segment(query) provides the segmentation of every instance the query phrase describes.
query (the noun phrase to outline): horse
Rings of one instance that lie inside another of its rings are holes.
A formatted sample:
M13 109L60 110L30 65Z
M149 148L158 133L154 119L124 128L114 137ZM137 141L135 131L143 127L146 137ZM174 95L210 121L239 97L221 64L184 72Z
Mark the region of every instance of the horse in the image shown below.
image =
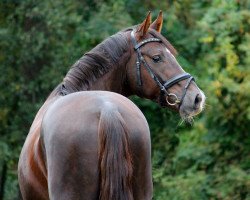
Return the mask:
M176 59L177 52L167 39L161 33L163 18L162 11L153 23L150 11L142 23L125 29L109 37L81 57L70 69L61 83L54 89L38 112L32 124L21 152L18 165L18 177L21 193L24 200L93 199L107 200L111 199L120 200L148 200L153 198L153 190L151 166L151 148L150 133L147 121L141 111L126 97L133 95L152 100L160 105L174 110L179 113L182 118L189 119L198 114L202 111L205 99L204 93L199 89L192 75L185 72Z

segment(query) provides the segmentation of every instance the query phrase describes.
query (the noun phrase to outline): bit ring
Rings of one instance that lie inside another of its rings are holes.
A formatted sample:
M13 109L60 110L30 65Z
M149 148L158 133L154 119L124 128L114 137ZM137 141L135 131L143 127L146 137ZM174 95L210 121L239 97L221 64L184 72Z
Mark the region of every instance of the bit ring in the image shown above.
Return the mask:
M167 103L172 106L176 105L176 104L180 103L180 101L177 96L177 95L173 93L169 93L166 98ZM168 98L170 97L174 97L174 99L175 99L173 103L169 102Z

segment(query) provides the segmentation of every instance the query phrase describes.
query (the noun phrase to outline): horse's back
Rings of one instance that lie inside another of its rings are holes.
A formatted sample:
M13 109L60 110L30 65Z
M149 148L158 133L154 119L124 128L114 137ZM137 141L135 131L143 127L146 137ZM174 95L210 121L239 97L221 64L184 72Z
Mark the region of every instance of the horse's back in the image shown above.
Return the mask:
M100 187L100 170L99 149L100 143L99 138L100 120L105 112L115 116L118 113L126 125L128 132L128 139L130 151L132 155L133 169L133 194L136 199L150 199L152 190L151 170L150 161L150 135L148 125L145 118L139 109L128 99L116 93L100 91L88 91L70 94L57 100L47 111L44 117L42 125L42 134L43 146L46 156L46 163L48 175L48 183L50 199L98 199Z

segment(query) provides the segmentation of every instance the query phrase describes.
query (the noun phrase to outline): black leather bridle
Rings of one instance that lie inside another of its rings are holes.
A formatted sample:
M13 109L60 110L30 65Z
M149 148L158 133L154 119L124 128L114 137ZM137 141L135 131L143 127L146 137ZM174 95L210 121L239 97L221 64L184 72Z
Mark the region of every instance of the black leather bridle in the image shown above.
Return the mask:
M156 38L149 38L144 40L139 43L137 43L134 32L134 29L131 33L131 37L133 45L134 45L134 49L137 53L136 70L137 78L137 82L138 86L142 86L141 74L140 70L141 64L141 62L152 78L160 88L161 92L163 92L166 97L166 101L169 105L173 106L177 104L181 105L186 94L188 88L192 80L194 82L194 78L190 74L186 73L181 74L169 79L162 83L155 74L144 58L139 48L146 44L152 42L162 42L160 39ZM178 98L176 94L172 93L169 93L167 90L175 84L181 81L187 79L186 85L183 89L183 93L181 99ZM170 101L169 102L169 98L173 98L175 100Z

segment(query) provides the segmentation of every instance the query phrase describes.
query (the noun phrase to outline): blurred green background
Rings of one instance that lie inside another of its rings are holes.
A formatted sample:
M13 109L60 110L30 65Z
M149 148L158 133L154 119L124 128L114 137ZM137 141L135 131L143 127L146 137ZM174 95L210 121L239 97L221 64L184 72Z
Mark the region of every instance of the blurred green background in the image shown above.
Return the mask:
M192 73L207 96L207 104L204 112L196 118L193 125L181 124L178 114L162 108L152 102L135 97L131 98L142 110L150 124L152 139L154 190L154 200L235 200L250 199L250 23L250 2L246 0L185 0L181 1L139 0L70 0L44 0L40 1L28 0L0 0L0 186L0 199L9 200L20 199L17 180L17 164L20 151L32 121L37 111L51 91L63 78L71 65L87 51L91 49L105 38L126 27L140 23L150 9L155 19L160 9L164 11L164 24L162 34L169 39L179 52L178 60L186 71Z

